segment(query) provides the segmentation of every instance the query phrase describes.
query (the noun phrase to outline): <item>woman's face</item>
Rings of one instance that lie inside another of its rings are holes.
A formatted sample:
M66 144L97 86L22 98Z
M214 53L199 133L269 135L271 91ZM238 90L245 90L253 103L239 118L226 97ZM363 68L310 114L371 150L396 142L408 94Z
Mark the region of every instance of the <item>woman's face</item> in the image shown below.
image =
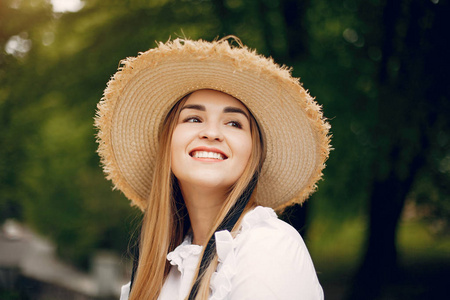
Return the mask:
M250 115L246 107L239 101L227 94L212 90L200 90L191 94L182 107L173 135L171 143L171 157L172 171L182 187L188 185L200 188L228 189L242 174L248 162L252 149L252 142L249 119Z

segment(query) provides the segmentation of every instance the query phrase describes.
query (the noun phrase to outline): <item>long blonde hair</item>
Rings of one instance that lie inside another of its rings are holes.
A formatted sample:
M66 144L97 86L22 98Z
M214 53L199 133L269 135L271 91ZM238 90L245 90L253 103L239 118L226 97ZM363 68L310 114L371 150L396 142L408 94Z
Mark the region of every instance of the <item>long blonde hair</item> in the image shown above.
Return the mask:
M140 240L139 260L129 300L146 299L157 299L170 269L170 265L166 258L167 254L175 249L182 241L190 226L188 214L175 177L171 171L171 160L170 151L172 135L178 120L181 108L189 96L188 94L174 106L166 118L159 137L159 147L157 155L151 190L144 216ZM250 123L252 142L252 153L242 175L231 188L223 205L210 231L209 236L213 234L250 183L253 177L259 173L264 157L264 145L259 128L253 116L250 116ZM200 282L196 299L207 299L209 295L209 285L210 279L217 266L217 254L215 254L204 273L199 275ZM253 195L247 204L241 217L255 205L255 200ZM233 231L237 230L241 218L234 227Z

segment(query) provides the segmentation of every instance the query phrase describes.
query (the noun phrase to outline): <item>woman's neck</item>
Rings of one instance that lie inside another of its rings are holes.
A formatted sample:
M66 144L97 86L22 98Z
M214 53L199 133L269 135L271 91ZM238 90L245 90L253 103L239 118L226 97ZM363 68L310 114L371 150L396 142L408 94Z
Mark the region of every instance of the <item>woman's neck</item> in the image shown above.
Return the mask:
M208 241L210 232L216 218L226 198L226 193L223 191L219 191L212 189L203 189L196 187L188 186L186 187L181 187L182 194L188 211L193 233L193 238L192 243L198 245L203 245Z

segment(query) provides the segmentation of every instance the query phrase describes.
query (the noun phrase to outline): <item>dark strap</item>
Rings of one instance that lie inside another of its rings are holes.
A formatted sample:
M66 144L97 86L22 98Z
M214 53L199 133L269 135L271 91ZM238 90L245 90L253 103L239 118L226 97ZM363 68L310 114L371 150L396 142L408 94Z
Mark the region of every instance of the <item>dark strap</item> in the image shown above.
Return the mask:
M258 174L255 173L247 187L234 205L227 214L223 221L218 227L216 231L220 231L225 230L231 231L244 211L244 209L249 201L257 182L258 178ZM207 244L201 260L201 262L196 280L190 292L188 300L194 300L197 295L201 279L201 275L205 272L211 261L214 255L216 248L215 239L215 235L213 234Z
M133 284L138 265L139 259L139 254L140 238L140 234L139 234L136 242L132 251L133 253L133 261L131 277L130 283L130 287L129 294L131 294L131 291Z

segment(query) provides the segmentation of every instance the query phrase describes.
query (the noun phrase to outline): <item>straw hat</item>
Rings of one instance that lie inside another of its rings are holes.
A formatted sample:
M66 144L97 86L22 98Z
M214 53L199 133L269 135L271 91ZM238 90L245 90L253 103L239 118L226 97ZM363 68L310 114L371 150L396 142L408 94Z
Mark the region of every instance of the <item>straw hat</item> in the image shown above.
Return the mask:
M292 77L289 69L275 64L272 59L261 56L244 46L236 39L240 46L231 46L227 39L212 42L177 39L166 43L159 43L157 47L141 53L136 57L125 59L110 81L99 104L95 124L98 129L99 153L107 178L112 180L115 188L119 189L136 205L143 210L150 192L158 143L158 136L163 120L175 103L188 93L201 89L214 89L231 95L243 102L255 118L261 129L266 148L266 156L258 183L256 198L258 204L276 209L294 203L301 203L315 190L317 181L322 177L322 172L330 149L328 132L330 127L323 117L319 106L301 85L298 79Z

